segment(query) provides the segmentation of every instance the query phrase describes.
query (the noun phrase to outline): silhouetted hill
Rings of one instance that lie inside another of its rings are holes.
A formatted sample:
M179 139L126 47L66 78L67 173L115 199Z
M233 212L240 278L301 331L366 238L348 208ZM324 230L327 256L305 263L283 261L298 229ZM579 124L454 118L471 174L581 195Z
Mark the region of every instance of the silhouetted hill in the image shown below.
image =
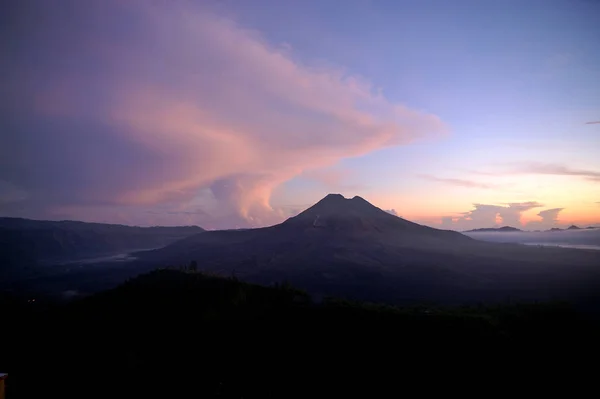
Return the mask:
M0 261L3 271L10 267L22 268L34 266L42 261L51 262L100 255L117 253L121 251L149 249L164 246L191 235L205 231L201 228L196 226L172 227L134 227L121 225L94 223L89 223L74 221L43 221L15 218L0 218Z
M521 232L522 230L513 227L507 226L503 226L505 227L495 228L482 228L464 231L469 233L480 232Z
M581 228L575 225L572 225L568 227L567 230L580 230Z
M58 306L39 302L24 302L8 297L0 305L3 310L3 338L10 343L2 348L0 369L9 373L7 399L47 397L51 392L62 398L125 397L193 398L198 397L240 398L339 397L383 397L398 390L419 389L420 394L431 392L433 379L447 390L451 381L459 381L461 393L482 391L479 384L462 385L465 376L477 381L486 376L497 379L510 363L511 377L502 382L504 387L523 384L516 377L523 371L530 383L533 371L545 374L545 365L554 371L572 369L572 356L578 356L583 347L588 355L598 333L598 326L562 303L487 307L443 308L422 306L405 308L329 299L317 305L304 293L286 284L270 287L258 286L231 279L170 270L160 270L129 281L115 289L66 305ZM545 363L544 353L549 353L554 361Z
M587 295L591 281L600 281L600 253L549 248L538 248L519 245L487 243L475 240L457 232L440 230L413 223L385 212L359 197L346 199L340 195L329 195L312 207L280 224L266 228L237 231L210 231L189 237L161 249L136 254L145 262L164 263L186 263L196 259L201 270L236 275L248 281L269 284L275 281L287 280L317 295L331 295L396 303L420 301L433 301L456 303L471 301L504 300L509 297L539 299L562 295Z

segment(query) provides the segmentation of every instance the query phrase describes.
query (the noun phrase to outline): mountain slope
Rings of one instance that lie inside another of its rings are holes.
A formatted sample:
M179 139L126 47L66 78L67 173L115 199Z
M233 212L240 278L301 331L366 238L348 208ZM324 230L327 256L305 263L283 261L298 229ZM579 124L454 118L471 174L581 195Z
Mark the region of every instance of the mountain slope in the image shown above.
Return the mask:
M276 226L239 231L211 231L192 236L161 249L138 254L144 261L159 264L185 263L196 260L202 270L228 275L232 273L250 281L265 283L286 280L317 295L333 295L388 302L425 301L459 302L485 300L504 300L510 296L528 299L551 296L558 291L569 294L586 288L581 286L596 280L600 254L571 250L527 247L518 245L485 243L456 232L439 230L419 225L389 214L358 197L346 199L339 195L329 195L312 207Z
M423 244L423 240L435 240L439 243L446 242L464 242L471 241L471 239L457 232L440 230L420 225L390 214L374 206L362 198L357 196L349 200L338 194L330 194L316 204L298 215L287 220L281 226L285 228L298 229L309 229L314 228L327 231L331 233L349 235L357 235L376 234L381 239L391 234L400 244L403 239L406 245L418 245Z

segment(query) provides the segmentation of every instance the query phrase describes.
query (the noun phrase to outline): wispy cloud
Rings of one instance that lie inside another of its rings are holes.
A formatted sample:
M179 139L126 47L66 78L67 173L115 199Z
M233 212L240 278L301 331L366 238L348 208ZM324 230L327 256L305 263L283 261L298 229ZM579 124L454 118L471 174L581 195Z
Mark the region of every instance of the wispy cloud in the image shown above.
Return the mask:
M520 162L516 163L511 163L497 164L500 168L496 171L483 171L471 170L468 172L475 175L488 176L502 176L520 174L530 174L549 175L582 177L588 180L596 182L600 182L600 171L572 168L561 164L532 162Z
M359 156L381 148L407 144L424 137L443 133L445 128L436 116L425 114L387 100L364 80L332 68L315 68L298 62L288 49L269 44L258 34L186 1L160 2L128 2L109 0L101 2L74 2L62 9L42 0L16 17L11 27L25 26L29 20L39 21L32 30L8 32L19 38L21 51L0 60L4 80L10 82L0 103L0 120L13 128L10 135L0 135L0 159L12 167L0 169L0 179L18 186L29 198L42 199L28 207L78 207L91 204L149 206L166 203L191 203L200 190L210 189L219 212L255 226L281 221L285 214L269 205L272 189L308 169L326 168L344 158Z
M488 189L495 188L495 185L483 183L475 181L463 179L451 178L442 178L430 175L425 174L421 174L417 176L422 179L458 186L472 188L479 188Z
M600 124L600 121L589 121L591 122L587 122L584 124Z
M600 171L570 168L566 166L559 164L535 163L524 163L516 166L512 171L518 173L551 175L574 176L579 176L591 181L600 182Z
M497 164L498 170L494 171L489 171L469 170L468 172L475 175L488 176L502 176L518 174L533 174L546 175L569 176L573 176L582 177L591 181L600 182L600 171L584 169L572 168L562 164L553 163L531 162L514 162L512 163L507 163Z

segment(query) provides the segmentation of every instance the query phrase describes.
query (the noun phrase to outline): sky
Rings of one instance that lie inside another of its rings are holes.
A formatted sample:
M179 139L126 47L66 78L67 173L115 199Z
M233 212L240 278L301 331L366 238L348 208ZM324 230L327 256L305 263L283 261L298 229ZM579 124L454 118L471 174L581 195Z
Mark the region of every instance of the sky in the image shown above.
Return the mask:
M54 220L69 219L148 226L194 224L210 229L254 227L276 224L301 211L331 192L351 197L359 195L379 207L404 218L435 227L456 230L509 225L529 230L600 223L600 2L593 0L418 1L388 0L309 1L241 0L88 0L9 0L0 19L0 215Z

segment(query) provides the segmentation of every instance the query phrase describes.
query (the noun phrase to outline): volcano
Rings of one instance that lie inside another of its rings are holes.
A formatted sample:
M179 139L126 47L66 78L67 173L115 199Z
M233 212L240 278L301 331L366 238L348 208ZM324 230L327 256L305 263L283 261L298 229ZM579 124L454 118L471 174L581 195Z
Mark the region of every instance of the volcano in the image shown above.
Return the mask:
M398 229L416 228L423 227L392 215L372 205L362 198L357 196L351 199L346 199L340 194L329 194L320 201L300 214L285 221L282 226L298 228L304 227L325 229L342 233L369 232L383 232Z
M375 232L383 233L395 231L403 231L418 234L433 234L440 231L413 223L388 213L374 206L364 199L358 196L348 199L344 198L341 194L329 194L320 201L300 214L285 221L281 226L306 227L313 227L325 229L340 233ZM457 237L462 235L453 232L452 236Z
M158 264L186 264L193 260L197 261L200 270L229 275L264 284L287 281L318 296L332 295L358 299L399 303L421 301L435 301L447 303L527 297L533 299L554 294L554 288L564 289L581 281L593 281L583 279L582 270L588 272L600 263L600 252L596 253L556 248L540 248L521 245L489 243L476 240L454 231L441 230L417 224L385 212L359 196L348 199L339 194L329 194L310 208L278 225L259 229L208 231L184 239L162 249L139 253L141 260Z
M332 236L359 237L385 241L389 240L394 241L397 245L418 246L427 245L434 241L440 244L462 242L471 242L471 239L457 232L440 230L417 224L393 215L374 206L364 199L358 196L348 199L339 194L329 194L319 202L298 215L287 220L274 228L284 231L294 231L298 233L321 232Z

